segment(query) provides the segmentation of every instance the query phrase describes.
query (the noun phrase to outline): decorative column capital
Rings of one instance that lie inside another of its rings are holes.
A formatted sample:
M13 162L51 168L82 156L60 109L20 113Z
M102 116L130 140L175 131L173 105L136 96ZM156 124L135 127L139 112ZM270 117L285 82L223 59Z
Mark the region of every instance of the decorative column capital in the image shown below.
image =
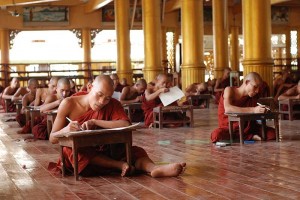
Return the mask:
M80 48L82 48L82 30L80 29L72 29L71 31L73 32L78 40L78 45L79 43Z
M16 30L9 30L9 45L10 49L13 47L14 41L15 38L18 33L22 31Z
M91 40L91 47L92 49L95 43L95 40L94 40L99 32L103 30L99 29L92 29L90 30Z

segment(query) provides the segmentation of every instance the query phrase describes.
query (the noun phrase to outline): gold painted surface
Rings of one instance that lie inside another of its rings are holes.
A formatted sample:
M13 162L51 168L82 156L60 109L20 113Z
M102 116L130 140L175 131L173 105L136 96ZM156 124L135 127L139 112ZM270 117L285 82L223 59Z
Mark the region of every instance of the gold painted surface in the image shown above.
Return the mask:
M239 31L239 27L235 26L233 27L231 27L230 44L230 65L232 70L235 71L239 71L239 54L240 56L239 47L239 43L238 39Z

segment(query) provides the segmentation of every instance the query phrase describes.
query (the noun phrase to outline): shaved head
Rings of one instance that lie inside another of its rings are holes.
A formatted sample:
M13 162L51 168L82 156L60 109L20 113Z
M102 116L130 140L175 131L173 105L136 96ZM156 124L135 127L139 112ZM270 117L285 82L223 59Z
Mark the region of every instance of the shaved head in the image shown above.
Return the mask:
M156 80L167 79L167 75L165 74L158 74L156 78Z
M135 83L138 85L140 85L144 87L147 87L147 81L146 83L145 79L140 79Z
M49 82L49 84L55 85L56 86L59 79L58 77L52 77Z
M97 76L93 82L93 87L96 87L100 85L100 84L104 84L112 88L113 91L113 89L114 83L110 76L106 75L101 75Z
M258 73L254 72L250 72L249 75L248 73L244 79L244 82L248 81L246 80L250 81L254 81L260 83L258 84L262 83L262 79L260 75Z

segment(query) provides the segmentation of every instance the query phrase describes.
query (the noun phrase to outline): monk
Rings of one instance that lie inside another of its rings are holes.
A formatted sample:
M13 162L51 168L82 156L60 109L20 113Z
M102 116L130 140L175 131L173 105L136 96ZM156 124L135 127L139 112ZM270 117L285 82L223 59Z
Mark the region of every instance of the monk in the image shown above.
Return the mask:
M36 98L34 104L34 106L39 106L45 102L46 97L50 95L51 94L56 94L57 84L59 78L57 77L52 77L49 82L48 84L48 88L38 88L36 94Z
M1 99L1 103L3 107L4 109L5 107L5 99L9 99L12 100L13 95L16 93L20 86L20 84L18 78L14 77L11 81L10 86L6 87L3 92L2 95ZM15 112L16 110L16 108L13 102L11 101L8 106L8 112Z
M185 105L188 101L187 100L190 96L204 94L209 94L208 88L206 83L194 83L190 85L185 89L185 96L186 102L184 102ZM193 102L193 105L196 106L200 106L201 108L205 108L205 101L203 100L198 100L197 102Z
M125 87L130 85L127 83L127 79L126 78L122 78L120 82L121 85Z
M125 87L119 83L119 78L117 74L111 74L110 77L113 81L114 83L114 91L117 92L122 92L122 89Z
M250 72L244 79L243 84L239 87L227 87L221 96L219 105L218 110L218 116L219 128L215 129L211 134L211 142L217 142L221 140L229 140L230 138L229 131L228 116L223 113L229 112L248 113L262 113L266 112L266 107L256 105L258 98L259 89L262 82L260 75L254 72ZM261 140L261 126L255 121L246 122L244 132L244 140ZM268 127L266 129L267 140L272 140L276 138L275 129ZM233 127L234 132L232 137L237 137L239 134L239 127L237 122L234 122Z
M113 128L122 127L130 125L130 122L119 101L112 98L114 87L113 81L106 75L101 75L96 77L93 83L92 90L86 95L72 97L64 99L58 109L58 113L50 135L50 142L54 144L58 143L57 134L79 130L79 126L86 130L104 128ZM133 163L127 163L123 161L125 157L124 148L123 144L117 152L113 152L113 154L118 154L117 158L113 158L110 155L110 145L101 145L94 147L86 147L78 150L78 170L79 174L84 175L91 166L98 171L102 172L107 169L112 169L121 171L121 176L129 175L134 169L149 173L153 177L171 177L180 175L184 170L186 163L174 163L165 165L157 166L154 163L148 156L143 148L135 146L132 147L132 151ZM71 165L74 165L72 157L72 149L64 146L63 151L65 162L65 167L70 170L73 170ZM65 117L69 117L72 121L68 124ZM61 163L60 160L56 166L61 167Z
M74 94L78 92L79 91L75 82L71 79L69 80L70 82L71 88L71 92Z
M12 97L11 99L13 102L18 101L23 99L21 98L25 97L23 96L30 92L28 87L20 87Z
M40 106L40 111L41 113L58 108L58 107L64 98L69 97L71 93L71 89L70 82L67 78L60 78L57 84L56 94L52 94L48 95L43 105ZM32 132L34 136L35 139L39 139L44 140L48 139L47 126L47 117L45 114L39 123L34 123L37 124L33 127Z
M24 126L26 122L26 118L25 114L26 110L26 107L30 105L33 105L35 99L36 93L38 86L39 85L37 80L35 79L29 79L28 81L28 85L27 87L29 92L27 94L26 93L22 99L22 108L19 115L16 116L16 120L22 128Z
M120 98L121 105L122 104L126 104L137 103L142 101L142 96L140 96L144 94L146 87L147 89L147 84L145 80L144 79L140 79L132 86L128 86L123 88ZM137 109L132 111L132 122L139 122L144 120L144 116L143 111L142 109Z
M296 85L289 89L278 97L278 101L282 100L291 99L300 99L300 80L299 80L297 85ZM293 109L296 110L300 110L300 105L294 105ZM288 106L286 105L282 105L285 106L281 109L284 110L288 110ZM300 119L300 116L296 114L295 119ZM289 116L284 116L284 118L286 118Z
M163 74L159 74L156 78L154 87L148 88L145 90L145 94L143 95L142 104L142 109L144 110L145 120L144 118L145 124L145 126L151 128L153 124L154 119L153 118L153 108L160 106L162 107L163 105L159 97L160 93L165 93L169 91L169 88L167 87L168 83L168 79L167 75ZM178 113L165 113L163 118L166 118L174 120L182 118L183 116ZM183 124L178 124L174 123L176 124L172 124L164 125L167 127L177 127L182 125ZM178 105L176 101L170 105L176 106Z
M89 79L87 83L82 86L79 91L79 92L83 92L82 91L89 93L87 92L90 92L92 85L93 80L91 79Z
M226 67L225 69L224 67L223 74L222 78L217 79L214 87L215 103L217 104L219 103L220 97L222 93L226 87L230 86L230 75L231 69L228 67Z
M278 97L279 97L280 94L278 94L282 89L283 88L290 88L291 85L294 84L293 79L292 79L289 71L287 70L282 70L282 71L279 75L275 77L273 81L274 95Z

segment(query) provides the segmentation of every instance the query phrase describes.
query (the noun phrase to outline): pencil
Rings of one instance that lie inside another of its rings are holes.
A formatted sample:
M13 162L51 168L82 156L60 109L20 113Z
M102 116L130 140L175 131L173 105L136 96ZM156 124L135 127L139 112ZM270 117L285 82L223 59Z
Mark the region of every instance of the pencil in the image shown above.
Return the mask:
M256 104L263 107L264 107L268 110L270 111L270 108L265 105L258 103Z
M77 124L80 130L83 131L83 128L78 124ZM70 123L72 120L70 118L66 117L66 118Z

